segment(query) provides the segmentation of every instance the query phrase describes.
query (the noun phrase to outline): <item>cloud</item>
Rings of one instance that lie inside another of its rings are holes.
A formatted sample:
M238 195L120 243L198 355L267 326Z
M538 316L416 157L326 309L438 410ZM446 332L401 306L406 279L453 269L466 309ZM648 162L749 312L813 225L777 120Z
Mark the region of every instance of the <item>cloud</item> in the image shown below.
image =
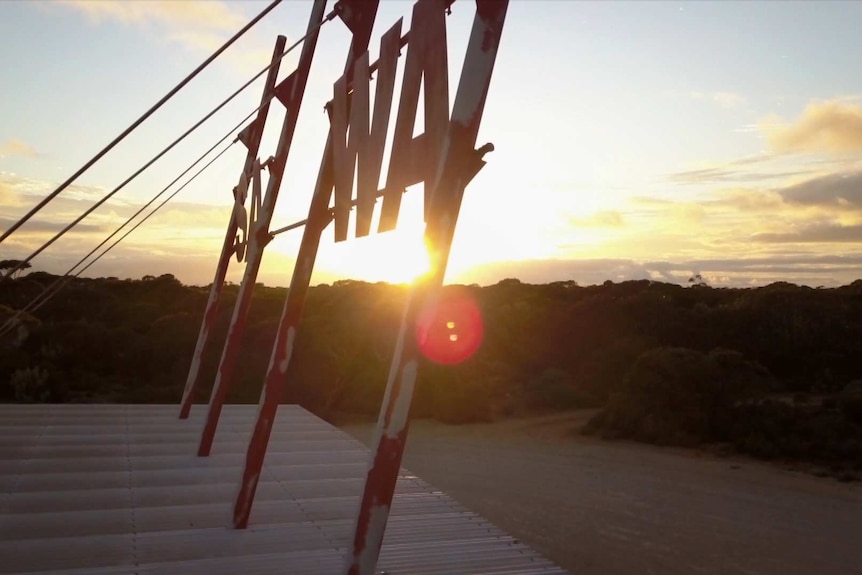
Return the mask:
M55 189L58 183L24 177L12 173L0 171L0 205L8 206L5 201L5 196L16 198L16 205L36 203ZM91 203L103 197L107 191L104 187L81 184L72 184L65 189L61 195L51 204L58 205L54 202L71 201L82 201ZM116 204L126 204L121 200L112 200Z
M518 278L527 283L546 283L556 281L574 280L581 285L596 285L608 280L616 282L645 279L687 285L688 279L695 273L701 273L712 286L748 287L754 285L764 285L777 281L783 281L812 286L826 285L831 286L846 285L859 277L859 271L862 266L862 255L830 256L795 254L744 258L639 261L628 259L574 259L534 260L496 263L479 266L459 276L456 282L489 285L506 278Z
M244 17L226 3L220 1L194 2L170 0L149 0L145 2L130 2L126 0L102 0L94 2L89 0L61 0L60 3L83 13L94 23L101 23L105 21L115 21L126 24L145 24L153 22L172 27L206 28L228 30L238 28L244 24Z
M845 209L862 209L862 171L846 173L838 173L815 178L778 190L779 194L786 203L807 206L829 207Z
M154 0L140 1L118 0L61 0L60 4L83 14L94 25L111 22L140 27L156 33L160 37L182 45L196 52L209 52L221 45L230 33L240 28L246 23L247 19L241 11L225 2L217 0L202 2L194 2L183 0Z
M695 100L708 101L713 103L724 109L733 109L741 106L747 101L744 97L737 93L725 91L707 92L693 91L689 93L689 97Z
M11 208L16 208L22 206L23 204L21 196L13 187L13 186L2 180L2 173L0 173L0 207L5 211Z
M569 219L569 224L573 226L584 227L620 227L624 225L624 221L621 212L608 210L606 211L599 211L585 218L579 218L573 217Z
M17 234L22 235L36 234L37 235L54 234L58 232L66 226L68 222L55 222L43 220L31 220L22 226ZM68 233L99 233L108 231L105 226L97 224L89 224L79 223ZM17 220L12 218L0 218L0 229L5 230L10 228Z
M787 157L776 153L764 152L692 169L671 172L664 177L666 181L679 185L696 185L730 183L756 183L814 174L822 171L827 164L844 168L853 167L855 162L846 158L811 159L804 162L792 161Z
M182 268L188 258L205 254L209 260L216 261L230 214L231 205L217 206L196 203L173 202L129 235L111 254L129 254L130 261L121 265L114 259L112 266L96 267L108 275L119 275L119 270L143 269L134 261L140 251L152 255L159 251L169 252L163 259L168 269ZM138 203L112 198L69 232L65 237L36 258L33 266L61 273L115 230L140 207ZM101 197L104 191L100 187L72 185L3 243L4 257L21 258L28 255L90 207L95 196ZM51 183L0 171L0 230L8 229L55 186ZM194 281L202 281L201 268L194 267ZM128 226L110 241L109 245L132 228ZM139 277L143 274L132 273L130 277ZM143 213L150 213L151 207Z
M734 183L738 184L764 182L772 180L783 179L815 173L822 168L824 160L818 159L801 163L797 161L789 162L787 157L779 154L765 152L742 157L732 160L670 173L663 177L668 182L679 185L698 185L728 183ZM834 158L827 161L843 167L849 166L853 163L843 159Z
M219 206L186 202L171 201L147 222L155 227L163 227L171 229L194 229L209 230L216 229L223 233L231 216L232 205Z
M549 259L547 260L531 260L512 262L500 262L477 266L455 278L458 283L476 283L482 285L489 285L507 278L517 278L526 283L545 283L553 281L575 280L582 285L593 285L602 283L607 280L620 281L631 279L650 279L650 272L641 264L627 259L597 259L585 260L563 259Z
M675 202L669 199L651 196L632 196L629 201L633 204L651 207L665 207L673 205Z
M10 139L0 145L0 157L11 156L38 157L42 155L32 146L18 139Z
M673 183L686 185L715 183L738 182L755 182L797 176L809 173L808 171L759 172L734 169L730 167L714 167L670 173L667 178Z
M726 207L735 209L742 212L749 212L774 213L783 207L784 200L778 193L771 191L766 191L755 189L735 188L726 190L718 190L714 191L715 199L703 202L704 207Z
M822 152L833 153L862 151L862 106L844 101L828 101L811 103L806 107L801 116L791 123L787 123L776 117L765 118L761 124L761 130L770 146L775 150L781 152Z
M693 270L698 270L713 286L745 287L768 284L777 281L786 281L800 285L817 286L833 286L846 285L859 278L859 271L862 264L862 255L828 256L806 254L774 255L773 256L730 259L702 259L671 262L667 261L643 262L643 267L658 275L677 279L676 283L685 284Z
M758 242L777 243L835 243L862 242L862 225L844 225L837 223L815 223L800 226L794 231L782 233L766 233L754 234L751 239Z

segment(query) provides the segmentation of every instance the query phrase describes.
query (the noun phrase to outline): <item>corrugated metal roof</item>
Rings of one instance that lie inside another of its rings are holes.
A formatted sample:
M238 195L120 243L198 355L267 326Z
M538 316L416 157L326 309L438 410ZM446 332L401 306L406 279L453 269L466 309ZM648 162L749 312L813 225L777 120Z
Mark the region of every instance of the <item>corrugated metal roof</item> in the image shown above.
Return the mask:
M297 406L280 406L249 526L245 531L230 529L230 514L256 406L225 406L211 457L195 457L204 411L200 406L188 421L178 421L176 405L0 405L0 573L79 575L126 574L339 574L351 534L368 460L367 450L360 442ZM378 569L391 574L565 574L563 570L405 470L398 483Z

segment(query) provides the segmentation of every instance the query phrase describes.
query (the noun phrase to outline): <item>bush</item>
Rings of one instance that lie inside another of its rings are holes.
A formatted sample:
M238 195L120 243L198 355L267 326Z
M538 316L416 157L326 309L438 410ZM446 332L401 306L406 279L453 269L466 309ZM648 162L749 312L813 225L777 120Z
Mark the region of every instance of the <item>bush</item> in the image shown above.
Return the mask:
M50 389L48 385L49 375L46 369L37 366L15 370L10 379L10 386L12 390L13 399L18 402L27 403L39 403L47 401L50 396Z
M834 410L825 410L814 407L800 407L777 401L766 401L739 407L733 431L733 443L739 451L767 459L803 460L824 464L850 464L862 468L862 429L844 417L841 412Z
M839 399L839 403L844 416L849 420L858 424L862 425L862 380L855 380L847 385L842 392Z
M758 363L748 361L738 352L718 349L708 353L682 348L656 348L641 355L632 367L625 379L619 393L613 394L604 408L587 428L587 432L601 431L604 436L625 437L658 444L689 445L705 442L728 441L738 405L768 389L769 375Z
M566 371L555 368L549 368L544 370L534 379L527 384L525 392L528 404L533 408L546 409L556 409L563 410L586 406L590 404L590 400L574 381L571 375Z

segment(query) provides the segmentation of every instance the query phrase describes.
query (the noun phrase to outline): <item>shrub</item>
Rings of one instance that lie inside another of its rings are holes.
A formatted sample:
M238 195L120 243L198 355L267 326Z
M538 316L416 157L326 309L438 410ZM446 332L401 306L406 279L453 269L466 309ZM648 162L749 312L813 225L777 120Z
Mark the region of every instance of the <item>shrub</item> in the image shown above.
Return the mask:
M790 405L780 401L765 401L740 407L732 433L734 446L740 451L759 457L770 459L804 460L825 464L849 464L862 467L862 429L844 417L840 411Z
M543 409L569 409L589 405L589 400L585 394L576 384L570 374L563 370L555 368L549 368L544 370L534 379L528 383L526 391L527 400L532 407Z
M856 380L846 386L840 396L838 402L842 411L847 419L856 423L862 425L862 380Z
M611 396L605 408L587 428L589 433L601 429L604 435L615 435L659 444L690 445L705 441L725 441L729 438L738 405L763 392L768 386L769 377L764 368L756 363L745 360L738 352L718 349L708 353L682 348L656 348L641 355L628 373L619 392Z
M50 395L50 389L48 385L49 374L47 370L38 366L15 370L10 379L10 384L14 400L23 403L39 403L47 401Z

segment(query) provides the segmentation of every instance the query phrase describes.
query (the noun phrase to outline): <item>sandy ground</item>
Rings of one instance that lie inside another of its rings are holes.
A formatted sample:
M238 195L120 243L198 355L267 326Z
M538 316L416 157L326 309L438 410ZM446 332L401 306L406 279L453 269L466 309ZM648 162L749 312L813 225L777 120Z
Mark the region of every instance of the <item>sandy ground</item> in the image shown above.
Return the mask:
M785 470L758 462L579 437L571 431L584 415L565 415L468 426L450 426L424 421L413 422L403 466L577 575L708 573L862 575L862 486ZM372 425L347 425L342 428L367 443L373 435Z

